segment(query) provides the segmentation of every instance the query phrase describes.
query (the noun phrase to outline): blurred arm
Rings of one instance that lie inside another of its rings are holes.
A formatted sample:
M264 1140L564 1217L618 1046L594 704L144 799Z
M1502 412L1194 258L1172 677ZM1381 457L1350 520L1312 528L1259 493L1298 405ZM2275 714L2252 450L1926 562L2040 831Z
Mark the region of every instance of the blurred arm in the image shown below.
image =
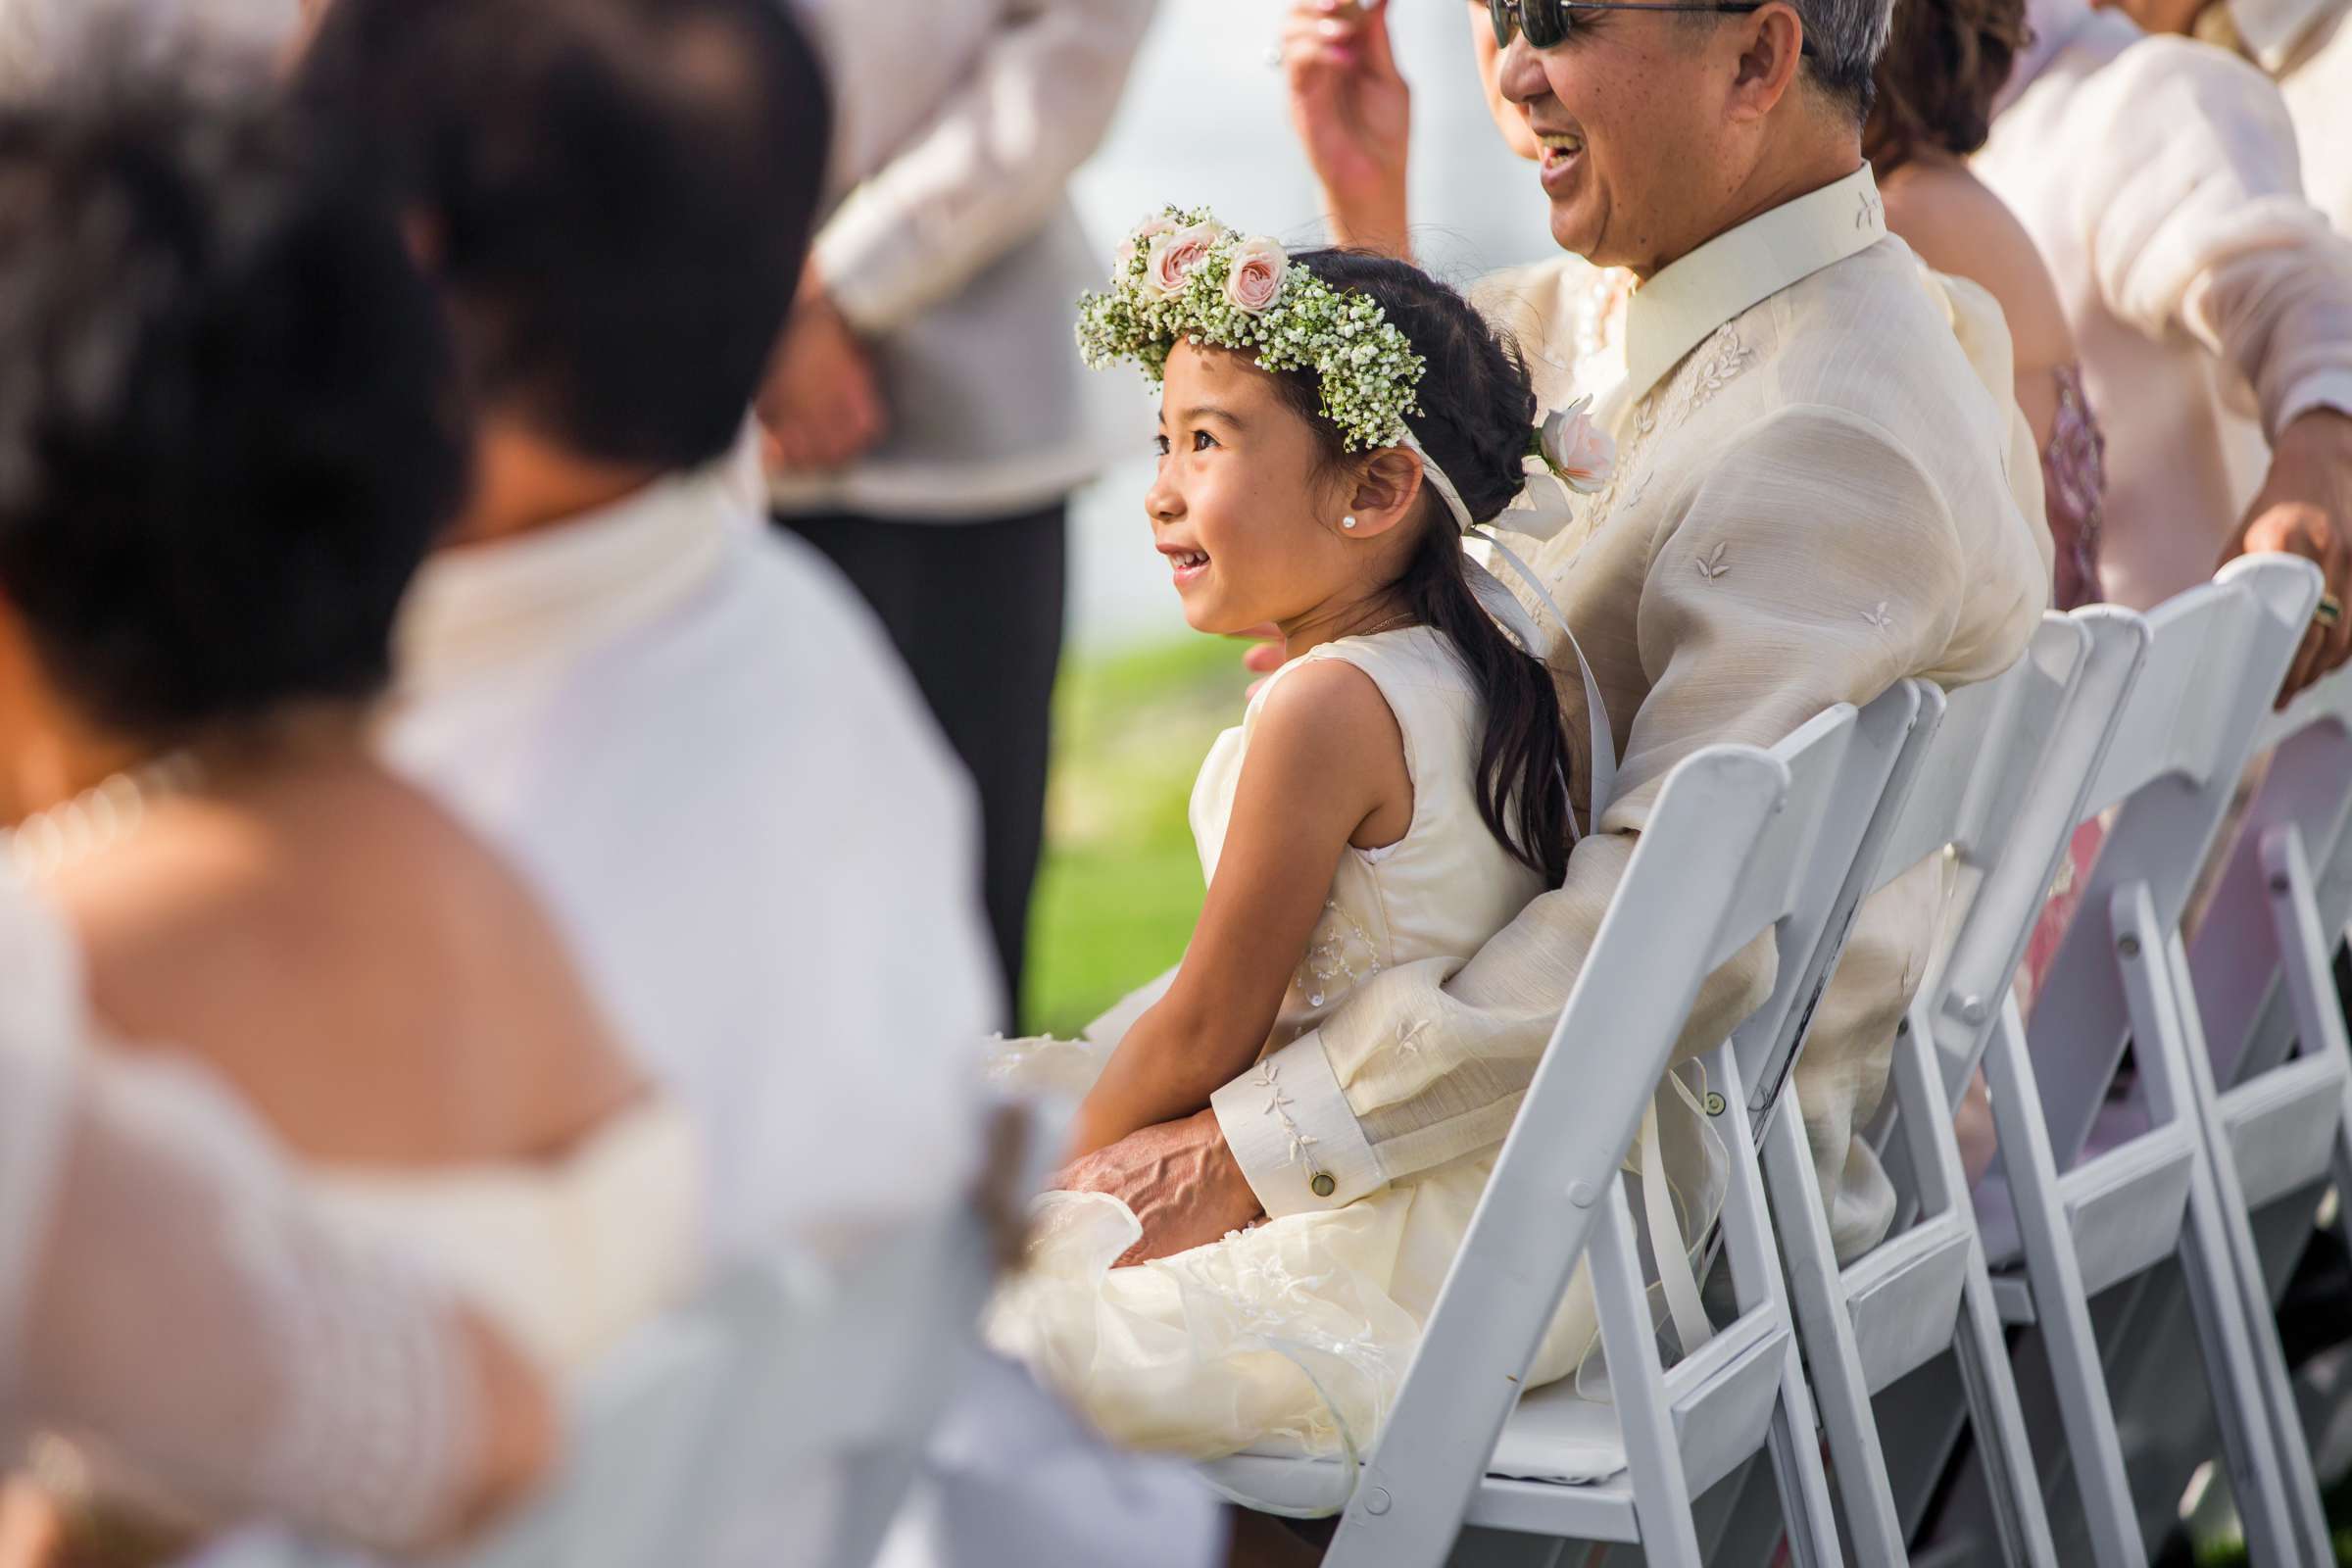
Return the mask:
M942 101L935 116L856 188L815 241L814 262L833 302L852 326L868 335L885 333L958 289L1041 223L1061 198L1069 176L1095 150L1107 128L1152 11L1152 0L1017 0L970 76ZM843 81L842 94L888 93L894 84L887 79ZM845 25L889 26L886 7Z

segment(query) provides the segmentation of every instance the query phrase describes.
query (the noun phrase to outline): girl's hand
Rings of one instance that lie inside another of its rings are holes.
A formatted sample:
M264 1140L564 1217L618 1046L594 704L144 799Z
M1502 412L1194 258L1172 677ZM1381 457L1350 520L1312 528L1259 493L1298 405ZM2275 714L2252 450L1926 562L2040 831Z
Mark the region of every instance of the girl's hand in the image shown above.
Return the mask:
M1358 0L1294 0L1286 25L1283 53L1295 127L1321 187L1337 243L1401 257L1407 255L1406 185L1410 124L1410 89L1396 66L1389 36L1385 2L1364 10Z

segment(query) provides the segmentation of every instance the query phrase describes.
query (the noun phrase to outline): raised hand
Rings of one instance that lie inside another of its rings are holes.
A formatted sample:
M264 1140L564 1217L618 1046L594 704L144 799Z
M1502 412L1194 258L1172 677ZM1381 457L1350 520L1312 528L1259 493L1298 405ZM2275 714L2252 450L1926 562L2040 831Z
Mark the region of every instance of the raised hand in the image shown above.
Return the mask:
M1401 257L1407 254L1406 179L1412 96L1393 58L1385 5L1377 0L1367 9L1361 0L1294 0L1284 28L1283 53L1294 125L1322 189L1327 214L1338 243Z

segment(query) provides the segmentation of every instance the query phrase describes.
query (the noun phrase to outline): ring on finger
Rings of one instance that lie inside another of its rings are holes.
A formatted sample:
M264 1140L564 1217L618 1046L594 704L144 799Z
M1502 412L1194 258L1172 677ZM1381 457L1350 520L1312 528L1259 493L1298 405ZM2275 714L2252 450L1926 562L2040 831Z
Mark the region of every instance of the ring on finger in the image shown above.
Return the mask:
M2313 618L2318 625L2324 628L2333 628L2342 621L2344 613L2344 604L2332 594L2323 594L2315 610Z

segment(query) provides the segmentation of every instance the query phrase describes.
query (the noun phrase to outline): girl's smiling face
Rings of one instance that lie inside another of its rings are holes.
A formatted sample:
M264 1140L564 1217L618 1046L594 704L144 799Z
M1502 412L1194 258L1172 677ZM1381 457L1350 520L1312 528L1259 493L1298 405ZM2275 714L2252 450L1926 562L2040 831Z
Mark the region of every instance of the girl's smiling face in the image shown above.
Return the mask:
M1164 378L1156 477L1145 500L1158 550L1169 562L1187 620L1196 630L1233 635L1270 622L1287 626L1357 592L1379 550L1371 536L1388 531L1367 516L1352 530L1344 527L1353 477L1327 466L1317 434L1284 399L1272 376L1240 352L1180 342L1169 356Z

